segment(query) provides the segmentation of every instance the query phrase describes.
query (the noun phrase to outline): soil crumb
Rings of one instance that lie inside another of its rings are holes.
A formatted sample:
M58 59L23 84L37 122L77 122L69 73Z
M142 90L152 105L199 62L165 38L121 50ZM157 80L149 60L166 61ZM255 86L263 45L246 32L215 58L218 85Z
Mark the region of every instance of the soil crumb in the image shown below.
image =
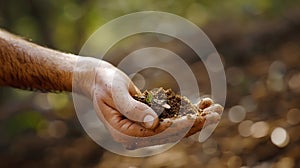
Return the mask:
M132 96L137 100L146 104L152 108L158 115L160 120L162 120L166 118L179 118L183 116L194 114L198 115L202 112L201 111L198 107L191 103L189 99L184 96L181 96L177 94L170 89L157 88L150 91L146 90L140 95L136 95Z

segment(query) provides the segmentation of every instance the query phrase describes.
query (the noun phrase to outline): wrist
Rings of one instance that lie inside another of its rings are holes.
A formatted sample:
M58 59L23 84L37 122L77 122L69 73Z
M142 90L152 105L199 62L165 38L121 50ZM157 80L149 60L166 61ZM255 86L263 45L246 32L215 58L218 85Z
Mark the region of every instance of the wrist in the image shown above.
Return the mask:
M106 72L102 71L104 69L113 67L111 64L105 61L91 57L86 57L78 56L77 63L76 61L76 66L74 66L73 74L73 78L72 82L73 86L73 91L88 97L88 98L92 99L93 97L96 86L96 76L97 78L97 83L101 84L103 80L103 78L106 78L101 75Z

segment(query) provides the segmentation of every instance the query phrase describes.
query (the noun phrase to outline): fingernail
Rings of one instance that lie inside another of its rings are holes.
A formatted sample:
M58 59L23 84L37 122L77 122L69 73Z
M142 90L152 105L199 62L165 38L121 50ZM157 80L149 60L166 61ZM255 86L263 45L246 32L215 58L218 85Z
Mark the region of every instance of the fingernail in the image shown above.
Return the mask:
M145 116L143 121L146 128L151 128L152 127L155 120L155 118L154 117L150 115L147 115Z

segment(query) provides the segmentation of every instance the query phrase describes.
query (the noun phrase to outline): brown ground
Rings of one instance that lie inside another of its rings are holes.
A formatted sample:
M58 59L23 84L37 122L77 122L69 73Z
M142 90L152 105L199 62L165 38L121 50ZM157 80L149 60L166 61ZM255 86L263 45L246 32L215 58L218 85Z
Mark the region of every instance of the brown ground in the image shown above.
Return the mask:
M68 103L64 109L43 109L36 105L35 100L40 97L32 95L22 99L13 95L14 91L6 88L1 88L0 124L0 167L75 167L145 167L262 167L284 167L288 168L300 167L300 116L289 115L299 112L300 92L299 84L291 79L300 79L296 76L300 71L300 10L296 10L288 9L277 17L264 19L259 16L248 16L254 18L250 26L233 20L230 23L230 18L212 23L204 27L204 31L212 41L223 58L228 75L228 92L225 110L220 123L210 138L205 143L191 142L182 142L166 152L155 156L142 158L133 158L121 156L112 153L100 147L87 136L76 117L72 103ZM250 106L251 112L247 112L245 121L256 123L262 121L269 126L266 136L258 138L251 135L244 136L240 135L241 123L231 122L228 117L229 109L240 103L246 107ZM27 109L43 116L49 123L55 120L61 120L68 129L64 135L52 137L53 131L61 132L60 126L50 128L51 136L47 133L40 135L40 130L30 129L24 130L17 117L23 117ZM276 61L285 64L285 71L282 81L284 85L283 90L273 91L268 79L270 66ZM290 138L287 147L278 147L271 142L271 134L275 127L283 127L288 133ZM198 82L205 90L210 90L205 77L206 72L199 68L199 64L195 64L202 77ZM159 84L147 88L152 88L163 85L164 80L151 80ZM74 114L68 118L61 114ZM182 50L181 55L190 55ZM252 101L245 103L250 97ZM112 54L116 56L119 50ZM177 45L173 45L181 51Z

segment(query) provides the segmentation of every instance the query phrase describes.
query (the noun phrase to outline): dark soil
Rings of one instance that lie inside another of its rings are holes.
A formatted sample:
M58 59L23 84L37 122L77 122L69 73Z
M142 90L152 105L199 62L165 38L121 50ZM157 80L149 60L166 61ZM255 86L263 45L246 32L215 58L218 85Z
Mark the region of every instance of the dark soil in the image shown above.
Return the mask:
M186 115L191 114L200 114L201 110L193 104L186 97L182 96L179 95L175 93L170 89L166 90L162 88L157 88L159 89L154 89L150 91L146 90L140 95L135 95L134 98L139 101L144 103L151 107L159 116L159 119L164 120L162 119L169 118L179 118Z

